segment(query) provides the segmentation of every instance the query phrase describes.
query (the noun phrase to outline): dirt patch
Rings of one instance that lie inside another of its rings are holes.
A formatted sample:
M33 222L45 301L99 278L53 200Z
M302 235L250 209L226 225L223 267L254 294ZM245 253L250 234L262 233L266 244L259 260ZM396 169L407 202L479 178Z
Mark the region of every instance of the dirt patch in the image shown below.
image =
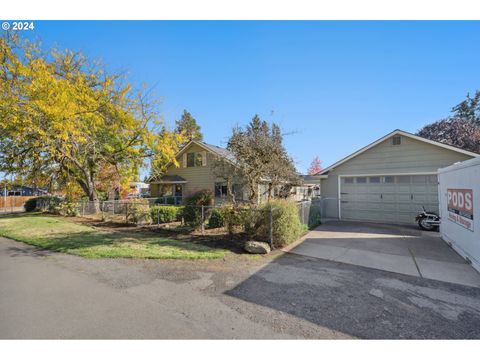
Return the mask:
M131 224L108 220L104 221L102 219L91 217L73 217L67 219L70 221L92 227L101 229L105 231L127 233L138 236L142 234L149 235L155 234L163 237L175 239L175 240L192 242L196 244L207 246L212 248L228 250L236 254L245 254L244 246L249 237L244 233L238 232L230 235L224 228L210 229L193 229L183 225L179 222L170 223L166 224L138 226Z

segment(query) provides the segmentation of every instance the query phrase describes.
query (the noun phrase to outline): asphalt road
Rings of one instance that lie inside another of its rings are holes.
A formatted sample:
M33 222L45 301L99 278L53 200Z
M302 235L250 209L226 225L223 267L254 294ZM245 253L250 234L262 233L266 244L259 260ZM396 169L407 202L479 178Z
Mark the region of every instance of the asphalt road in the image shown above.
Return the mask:
M301 332L286 333L285 329L256 322L220 301L217 297L202 293L204 289L212 285L211 273L192 272L186 268L183 274L174 273L174 279L165 280L168 274L158 273L158 261L89 260L62 254L52 254L8 239L0 238L0 338L57 339L217 339L243 338L266 339L301 337ZM320 337L343 337L334 331L313 329Z
M232 259L209 261L175 261L108 259L91 260L63 254L52 254L15 241L0 238L0 338L57 339L167 339L300 338L480 338L480 289L397 274L293 254L278 254L266 258L236 257Z

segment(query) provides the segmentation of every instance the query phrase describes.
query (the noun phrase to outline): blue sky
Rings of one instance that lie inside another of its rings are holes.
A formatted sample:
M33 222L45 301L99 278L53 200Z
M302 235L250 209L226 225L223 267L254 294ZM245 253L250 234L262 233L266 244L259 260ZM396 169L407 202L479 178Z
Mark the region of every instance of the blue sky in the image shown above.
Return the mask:
M143 21L117 22L37 21L31 35L41 40L45 47L55 46L81 51L94 58L100 58L111 71L126 71L131 82L137 86L144 82L155 87L155 93L164 100L159 110L170 127L185 108L190 111L200 124L207 142L224 147L234 125L245 125L257 112L263 120L277 122L287 134L285 144L300 171L305 172L313 158L318 155L324 167L397 128L414 132L423 125L449 115L450 109L469 93L480 88L480 22L441 22L349 21L285 22Z

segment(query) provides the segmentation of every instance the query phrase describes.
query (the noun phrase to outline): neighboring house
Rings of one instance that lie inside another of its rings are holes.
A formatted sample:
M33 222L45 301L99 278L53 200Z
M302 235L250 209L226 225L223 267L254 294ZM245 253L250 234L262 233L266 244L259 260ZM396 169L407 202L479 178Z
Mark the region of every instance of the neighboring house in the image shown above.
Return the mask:
M49 193L47 189L28 186L18 185L20 186L13 186L4 190L3 192L6 193L6 196L40 196L49 195Z
M326 212L324 216L328 218L334 218L382 222L405 223L412 223L416 214L421 211L422 204L428 210L438 212L438 189L437 170L442 167L479 156L480 155L448 145L430 140L400 130L396 130L383 137L319 172L316 176L321 178L321 197L324 201Z
M130 182L129 187L129 191L128 196L131 197L144 197L149 195L149 184L142 182Z
M307 199L308 200L313 198L317 198L321 195L320 188L320 184L321 178L317 175L300 175L304 186L296 187L295 191L302 194L303 199Z
M234 164L234 157L232 153L225 149L217 146L198 141L191 141L176 155L176 159L180 166L178 167L173 164L169 165L164 175L160 178L153 178L149 180L151 197L164 197L169 199L172 203L180 203L183 198L187 197L200 190L210 190L215 196L215 203L221 203L228 200L227 189L227 184L225 180L216 176L213 167L216 159L220 157L229 160ZM233 180L233 192L237 201L248 201L248 191L241 178ZM268 194L268 183L259 184L258 201L260 202L267 198Z

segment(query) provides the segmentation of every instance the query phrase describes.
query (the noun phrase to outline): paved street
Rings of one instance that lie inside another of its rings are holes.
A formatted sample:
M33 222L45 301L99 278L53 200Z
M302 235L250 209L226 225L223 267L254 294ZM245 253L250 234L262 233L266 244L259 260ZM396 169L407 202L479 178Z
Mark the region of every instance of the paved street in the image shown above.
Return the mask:
M480 338L480 289L362 267L300 255L278 253L266 258L237 257L218 261L173 261L110 259L88 259L62 254L52 254L11 240L0 238L0 338L235 338Z
M298 323L290 334L272 325L255 322L222 302L219 298L201 292L212 285L212 272L192 272L187 269L179 274L173 274L175 282L162 279L166 274L155 274L163 269L157 267L159 261L91 260L60 254L51 254L11 240L0 238L0 338L86 338L90 339L103 338L157 338L161 339L190 338L293 338L302 337L302 332L297 333ZM308 331L322 337L346 337L334 331L324 330L307 324ZM264 316L271 317L268 310Z

